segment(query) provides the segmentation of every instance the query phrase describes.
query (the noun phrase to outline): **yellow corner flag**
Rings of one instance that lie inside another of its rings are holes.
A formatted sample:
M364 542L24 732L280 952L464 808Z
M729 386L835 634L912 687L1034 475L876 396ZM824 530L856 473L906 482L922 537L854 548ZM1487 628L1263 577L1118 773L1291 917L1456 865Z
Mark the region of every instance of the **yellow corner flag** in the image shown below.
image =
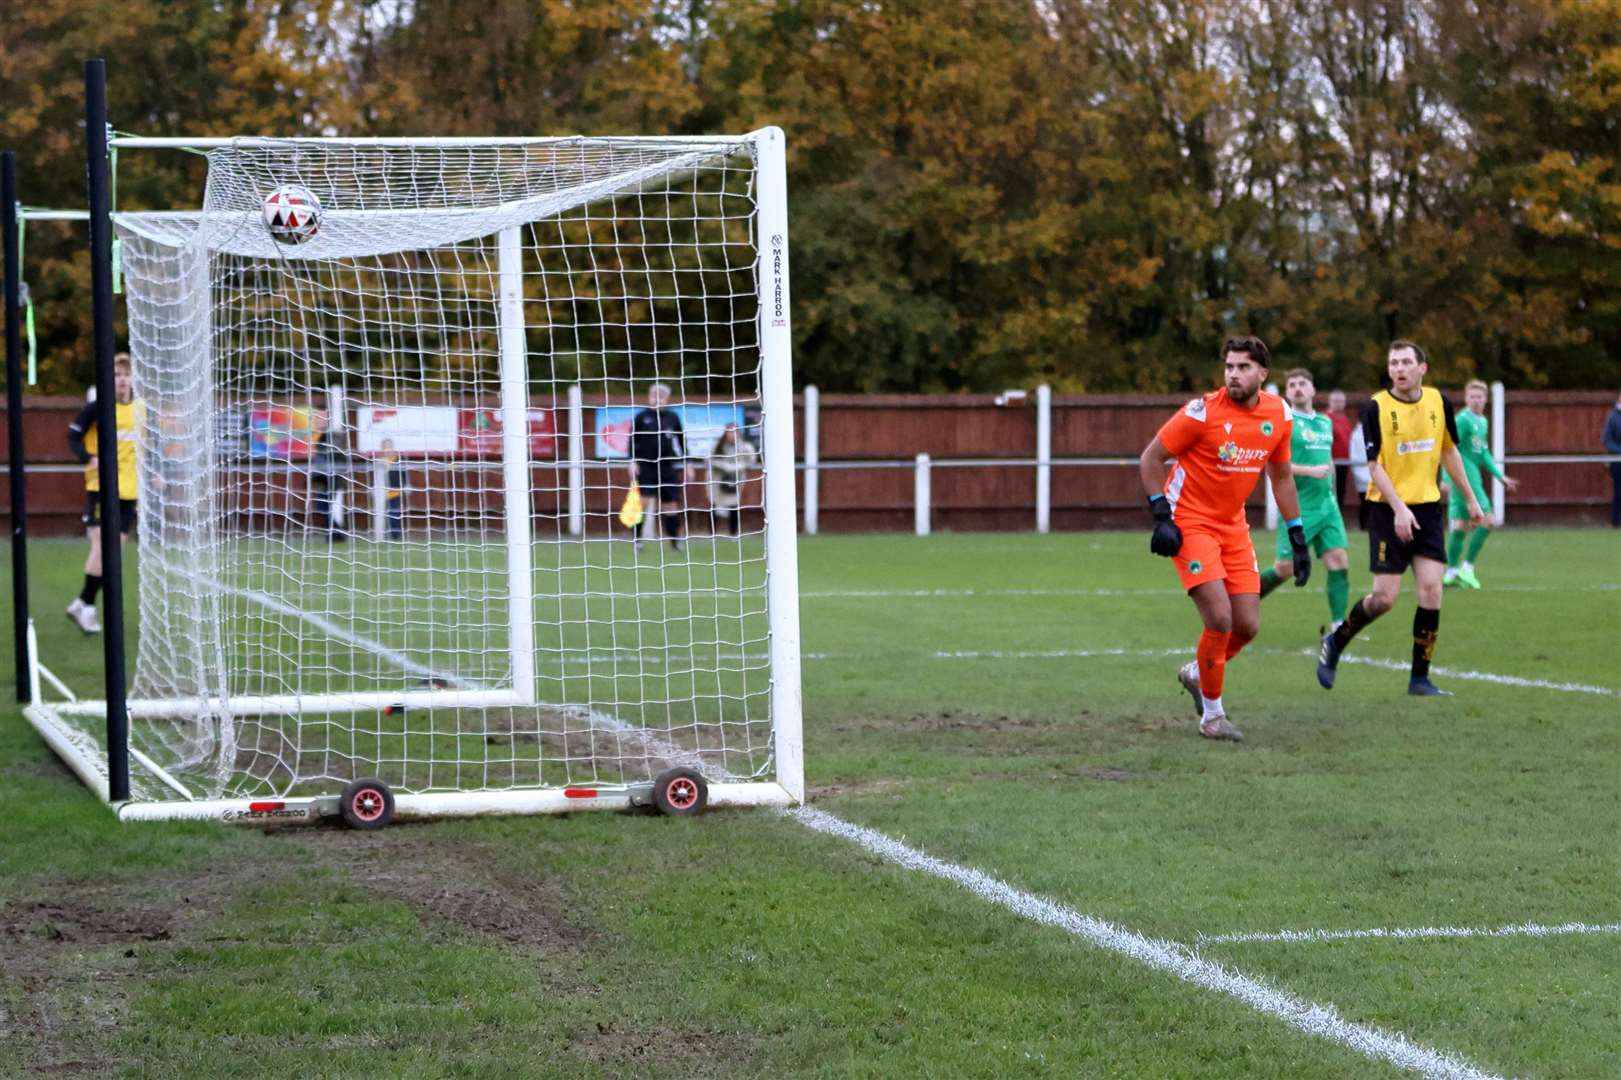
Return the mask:
M642 522L644 513L642 498L638 487L632 486L628 490L619 513L619 520L625 527L634 528Z

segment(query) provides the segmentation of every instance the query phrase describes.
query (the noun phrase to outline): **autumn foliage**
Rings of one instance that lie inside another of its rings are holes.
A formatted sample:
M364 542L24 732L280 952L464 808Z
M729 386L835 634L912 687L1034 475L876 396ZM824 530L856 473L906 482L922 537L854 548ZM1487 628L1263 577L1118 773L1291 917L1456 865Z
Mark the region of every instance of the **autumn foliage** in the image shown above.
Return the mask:
M1475 375L1521 387L1610 387L1621 381L1621 0L776 0L30 0L0 22L0 145L18 151L25 204L83 206L81 60L107 57L115 126L143 134L634 134L736 132L776 123L788 132L797 379L831 390L984 390L1048 381L1065 392L1187 389L1210 382L1217 340L1229 331L1262 333L1283 363L1314 367L1320 384L1374 385L1390 338L1415 337L1431 350L1433 377L1450 384ZM89 379L86 258L80 229L39 223L28 228L26 275L37 303L46 389L77 390ZM194 156L144 153L119 162L120 208L194 206L203 170Z

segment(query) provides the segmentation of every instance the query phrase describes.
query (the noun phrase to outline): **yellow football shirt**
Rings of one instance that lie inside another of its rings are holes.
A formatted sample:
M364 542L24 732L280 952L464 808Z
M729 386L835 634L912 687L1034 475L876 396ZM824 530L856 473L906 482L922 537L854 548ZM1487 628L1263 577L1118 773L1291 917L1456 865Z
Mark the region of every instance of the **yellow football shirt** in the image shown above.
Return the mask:
M1459 443L1452 405L1435 388L1423 387L1416 402L1404 402L1387 390L1378 392L1364 407L1361 421L1369 463L1377 461L1384 469L1401 500L1410 506L1440 501L1438 477L1443 452ZM1371 485L1367 496L1370 501L1385 502L1376 484Z
M137 465L137 427L142 410L138 402L116 404L118 485L120 500L135 500L138 496ZM99 453L99 426L92 420L83 431L83 444L86 451L94 457ZM98 469L87 465L85 469L85 483L87 492L99 492L100 479Z

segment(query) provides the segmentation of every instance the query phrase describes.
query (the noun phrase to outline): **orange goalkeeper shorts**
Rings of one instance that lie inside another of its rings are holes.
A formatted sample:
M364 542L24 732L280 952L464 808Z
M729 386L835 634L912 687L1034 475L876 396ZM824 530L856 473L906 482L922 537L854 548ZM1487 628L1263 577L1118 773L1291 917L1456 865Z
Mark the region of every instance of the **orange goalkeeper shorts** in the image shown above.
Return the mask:
M1228 594L1260 593L1260 584L1257 560L1247 524L1230 526L1182 525L1183 543L1180 551L1173 559L1185 589L1189 591L1210 581L1225 580Z

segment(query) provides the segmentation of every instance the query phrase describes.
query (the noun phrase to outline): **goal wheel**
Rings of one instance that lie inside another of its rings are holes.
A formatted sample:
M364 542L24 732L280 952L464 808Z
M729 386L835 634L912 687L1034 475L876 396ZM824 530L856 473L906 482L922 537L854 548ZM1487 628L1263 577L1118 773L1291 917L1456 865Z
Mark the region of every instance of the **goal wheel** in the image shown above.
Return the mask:
M340 797L340 812L345 823L352 828L363 830L377 830L391 822L394 811L394 798L388 786L380 780L368 778L354 780L345 787Z
M706 781L700 773L693 769L685 767L676 767L660 773L653 783L653 800L660 813L671 816L691 816L700 813L706 806L708 793Z

